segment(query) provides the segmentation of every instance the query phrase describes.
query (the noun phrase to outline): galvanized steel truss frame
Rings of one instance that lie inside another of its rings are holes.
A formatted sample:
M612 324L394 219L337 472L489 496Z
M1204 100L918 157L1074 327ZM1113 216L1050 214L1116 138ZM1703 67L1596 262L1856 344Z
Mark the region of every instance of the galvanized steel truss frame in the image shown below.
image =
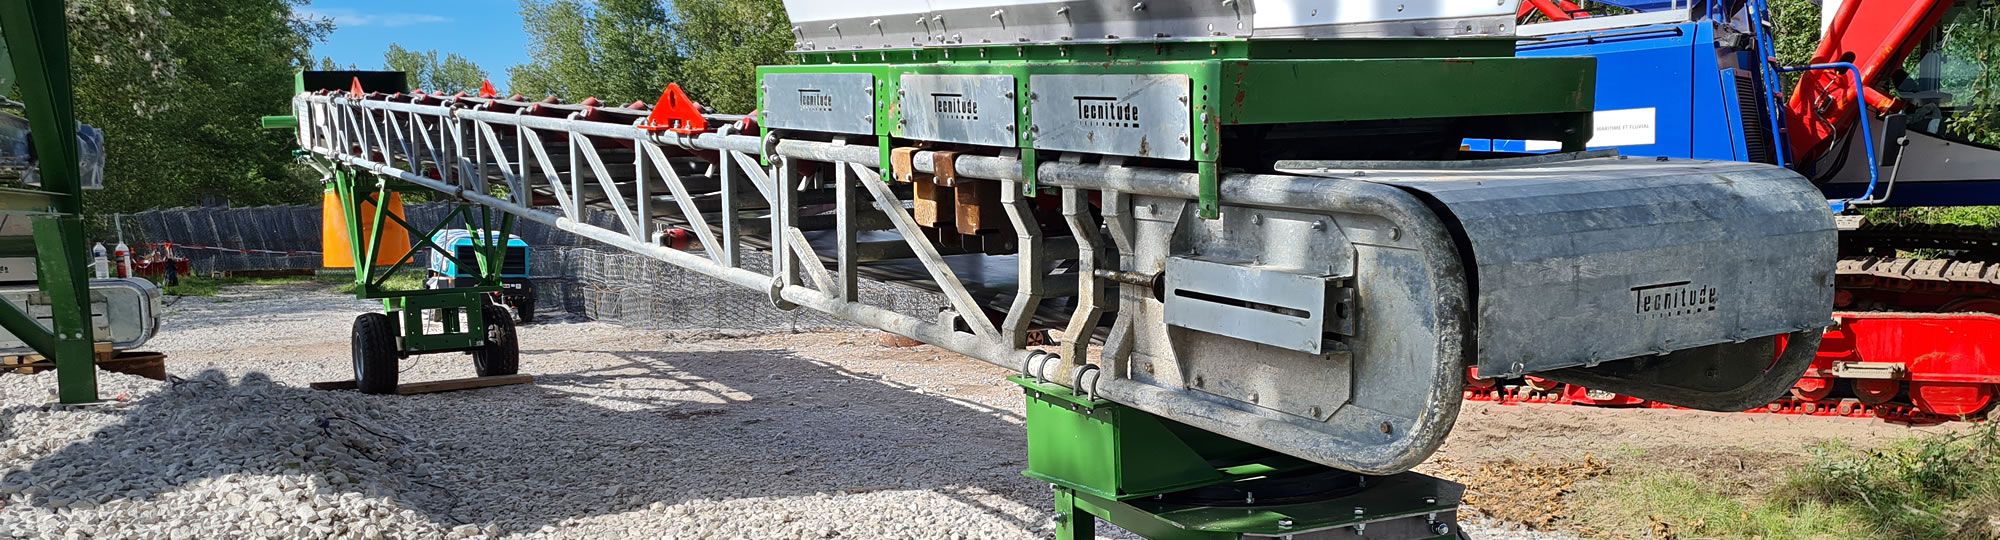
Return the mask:
M804 305L898 333L954 337L955 349L986 352L980 357L1001 357L1001 350L1025 355L1030 324L1042 299L1068 289L1048 284L1056 258L1094 260L1096 224L1085 215L1086 199L1078 189L1065 190L1066 224L1082 228L1083 254L1065 238L1047 240L1014 175L993 175L1013 188L1001 190L1002 206L1018 241L1020 284L1003 320L996 325L909 214L903 195L881 177L873 146L804 142L776 145L778 153L826 152L841 156L780 155L763 166L758 137L732 134L730 127L694 136L652 132L625 125L486 110L493 101L472 99L431 105L324 94L299 96L294 105L301 147L346 167L443 192L748 287L771 291L779 306ZM900 256L918 260L950 305L948 321L922 321L859 301L860 266L867 261ZM700 254L663 248L651 238L663 222L690 229L703 247ZM833 211L802 217L802 194L811 188L831 188ZM749 269L742 262L745 247L769 248L772 258L769 274ZM835 231L834 257L814 253L806 231ZM895 247L857 240L862 230L893 230L904 238ZM584 222L586 207L609 212L616 228L599 227ZM698 175L687 172L696 152L711 153ZM1098 318L1096 308L1078 314L1085 334ZM745 223L745 212L764 213L769 226ZM815 174L800 171L806 161L834 165ZM875 220L859 215L863 206L880 213Z
M866 326L909 337L1046 381L1268 448L1284 448L1301 457L1364 471L1380 466L1353 462L1353 448L1327 437L1327 424L1301 417L1278 419L1230 399L1142 382L1127 377L1134 322L1121 316L1103 338L1101 353L1089 347L1120 286L1128 296L1152 294L1105 260L1132 260L1136 249L1135 195L1180 200L1190 207L1204 195L1198 171L1124 166L1116 158L1088 164L1064 158L1034 164L1042 193L1058 192L1065 237L1045 234L1022 191L1026 174L1019 154L956 156L953 166L959 178L1003 182L1002 203L1017 241L1018 266L1009 301L982 303L915 224L898 186L882 180L882 151L876 144L740 135L734 126L689 135L641 128L644 111L457 97L320 93L294 98L301 147L342 167L420 186L463 201L480 204L745 288L764 291L781 310L802 306ZM1222 205L1330 213L1382 213L1381 201L1410 199L1393 186L1328 178L1261 174L1226 174L1217 198ZM948 303L934 319L900 312L861 297L858 284L870 274L866 263L892 258L916 262ZM1052 319L1067 322L1063 344L1030 348L1029 330L1046 299L1073 296L1074 307ZM700 253L664 247L652 234L659 222L688 227L703 241ZM767 270L744 264L745 247L766 248L773 258ZM936 173L937 153L918 150L911 161L916 173ZM586 208L610 212L616 225L604 228L586 221ZM814 250L807 233L832 233L833 249ZM902 237L891 242L861 240L860 232L888 230ZM717 115L712 126L739 119ZM1005 315L988 319L989 309Z

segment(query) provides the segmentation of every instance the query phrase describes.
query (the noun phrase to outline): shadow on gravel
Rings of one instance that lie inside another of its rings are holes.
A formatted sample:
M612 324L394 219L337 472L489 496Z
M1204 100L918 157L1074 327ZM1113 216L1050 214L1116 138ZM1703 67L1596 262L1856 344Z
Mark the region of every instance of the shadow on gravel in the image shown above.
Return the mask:
M235 381L210 371L115 410L119 422L0 479L0 487L38 486L29 503L52 508L87 499L148 499L193 483L219 481L226 486L246 475L304 475L312 479L300 489L333 498L349 492L388 497L443 526L497 522L508 532L527 532L581 518L690 501L914 490L935 492L1026 531L1040 531L1046 488L1020 476L1026 450L1017 413L929 393L778 349L704 352L612 352L618 361L582 372L541 375L535 384L442 394L394 397L318 391L276 384L256 372ZM523 351L530 370L537 356L558 351ZM15 410L3 410L0 426L9 426Z

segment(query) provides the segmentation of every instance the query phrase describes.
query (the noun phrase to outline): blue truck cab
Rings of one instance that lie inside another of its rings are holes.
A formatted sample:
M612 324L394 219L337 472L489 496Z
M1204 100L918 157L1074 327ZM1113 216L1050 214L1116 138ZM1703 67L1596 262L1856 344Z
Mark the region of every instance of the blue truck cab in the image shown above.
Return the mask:
M465 229L449 229L436 232L430 239L434 245L450 250L451 257L427 256L428 276L424 285L430 289L476 286L479 280L473 232ZM517 236L509 235L506 240L505 256L501 264L500 275L503 289L500 295L501 302L512 309L522 322L533 322L535 309L535 292L530 273L530 245ZM486 232L490 241L498 242L497 232ZM465 263L460 265L452 259Z

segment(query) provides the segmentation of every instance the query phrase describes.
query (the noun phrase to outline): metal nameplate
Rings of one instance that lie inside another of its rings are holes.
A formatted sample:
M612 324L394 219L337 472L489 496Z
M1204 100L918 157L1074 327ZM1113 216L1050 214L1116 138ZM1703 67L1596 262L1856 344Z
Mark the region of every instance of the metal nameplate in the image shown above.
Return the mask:
M1189 78L1184 75L1038 75L1030 77L1031 133L1034 147L1038 149L1182 160L1192 158Z
M1012 75L928 75L906 74L901 77L899 97L901 111L900 136L911 139L993 146L1013 147L1016 141L1015 80Z
M37 280L37 269L34 257L0 257L0 283L28 282L32 283Z
M769 128L869 135L874 134L874 76L866 73L835 73L831 74L769 74L763 78L765 122Z

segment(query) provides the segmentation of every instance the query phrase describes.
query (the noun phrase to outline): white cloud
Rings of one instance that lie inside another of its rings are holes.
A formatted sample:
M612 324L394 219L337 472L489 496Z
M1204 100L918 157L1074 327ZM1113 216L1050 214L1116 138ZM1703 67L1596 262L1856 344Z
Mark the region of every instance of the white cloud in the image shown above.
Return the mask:
M331 18L337 27L361 27L365 26L398 27L426 24L434 24L450 22L450 18L438 15L394 12L384 13L363 13L352 9L335 8L320 10L302 10L297 15L308 18Z

